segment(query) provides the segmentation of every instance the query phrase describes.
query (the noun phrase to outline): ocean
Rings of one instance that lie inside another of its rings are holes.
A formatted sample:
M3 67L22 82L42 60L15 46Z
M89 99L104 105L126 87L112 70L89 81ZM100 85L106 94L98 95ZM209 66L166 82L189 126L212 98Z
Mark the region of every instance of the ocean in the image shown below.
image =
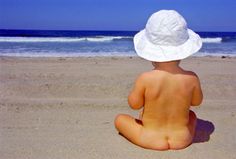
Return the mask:
M137 56L134 50L133 41L133 37L138 31L58 31L48 30L50 31L42 30L8 30L0 29L0 56L9 56L32 57L78 57L85 56L83 57L102 56ZM203 43L203 47L193 56L227 56L231 57L236 56L236 32L197 32L202 39Z

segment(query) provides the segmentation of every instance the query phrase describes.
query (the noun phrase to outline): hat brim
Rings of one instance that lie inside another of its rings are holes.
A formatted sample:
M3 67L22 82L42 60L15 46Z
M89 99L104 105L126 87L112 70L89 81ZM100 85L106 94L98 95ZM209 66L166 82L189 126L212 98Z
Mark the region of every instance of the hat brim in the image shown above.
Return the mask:
M189 39L184 43L178 46L177 46L155 45L148 40L145 34L145 29L137 33L134 37L134 44L135 50L138 55L139 56L145 59L150 61L163 62L178 60L180 60L186 58L191 55L197 52L202 46L202 41L198 34L197 34L193 31L190 29L188 29Z

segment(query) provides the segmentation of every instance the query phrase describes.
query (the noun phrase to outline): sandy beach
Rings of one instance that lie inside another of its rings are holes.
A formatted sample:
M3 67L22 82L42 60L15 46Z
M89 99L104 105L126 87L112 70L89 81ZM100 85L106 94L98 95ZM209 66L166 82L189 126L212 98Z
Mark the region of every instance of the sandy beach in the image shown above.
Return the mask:
M236 58L206 57L192 57L182 61L181 65L186 69L196 72L200 78L204 95L204 100L201 106L192 108L198 117L198 121L197 132L193 144L186 149L175 151L156 151L143 149L132 144L118 134L113 125L114 116L119 113L128 113L138 117L138 111L134 111L129 108L127 102L127 96L131 88L136 77L143 72L152 69L151 63L136 57L107 57L53 58L32 58L0 57L0 159L73 159L77 158L92 159L94 158L99 159L144 159L154 158L163 159L187 159L191 158L196 159L235 159L236 133Z

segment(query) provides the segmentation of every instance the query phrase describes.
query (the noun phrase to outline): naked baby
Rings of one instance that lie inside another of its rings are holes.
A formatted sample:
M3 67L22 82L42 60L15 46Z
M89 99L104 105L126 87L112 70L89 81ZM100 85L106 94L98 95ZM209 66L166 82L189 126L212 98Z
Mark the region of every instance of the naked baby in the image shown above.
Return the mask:
M136 109L141 109L139 120L129 115L123 114L116 115L115 124L116 129L126 138L133 143L144 148L158 150L179 149L183 149L191 144L194 136L197 118L194 112L190 110L190 106L197 106L201 104L203 97L199 79L197 75L193 72L185 70L179 66L180 61L198 51L202 45L201 38L194 32L186 27L187 25L183 17L175 11L171 10L162 10L155 13L148 19L145 29L136 34L134 38L134 44L137 55L152 62L154 69L148 72L143 73L137 78L133 88L128 97L128 102L131 108Z

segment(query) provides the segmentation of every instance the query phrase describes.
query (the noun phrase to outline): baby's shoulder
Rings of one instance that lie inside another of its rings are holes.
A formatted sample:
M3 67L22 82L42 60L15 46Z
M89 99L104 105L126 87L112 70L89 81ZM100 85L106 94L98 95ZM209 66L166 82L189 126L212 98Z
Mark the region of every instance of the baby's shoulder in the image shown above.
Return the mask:
M139 78L142 80L146 80L151 78L152 77L158 75L156 74L152 71L147 71L149 72L144 72L139 75Z
M150 70L149 72L144 72L139 75L136 81L139 82L146 83L147 82L151 82L149 81L153 78L153 74Z
M161 81L163 80L159 80L163 78L160 72L159 74L157 71L152 71L154 70L150 71L144 72L140 74L137 80L142 83L146 86L152 84L152 83L156 83Z
M185 72L182 74L195 79L196 78L198 78L197 74L195 72L191 71L183 71Z
M145 72L141 73L138 77L137 80L142 81L148 79L148 77L151 75L147 72Z
M185 71L184 75L186 79L192 83L192 84L200 82L199 81L199 79L196 73L191 71Z

